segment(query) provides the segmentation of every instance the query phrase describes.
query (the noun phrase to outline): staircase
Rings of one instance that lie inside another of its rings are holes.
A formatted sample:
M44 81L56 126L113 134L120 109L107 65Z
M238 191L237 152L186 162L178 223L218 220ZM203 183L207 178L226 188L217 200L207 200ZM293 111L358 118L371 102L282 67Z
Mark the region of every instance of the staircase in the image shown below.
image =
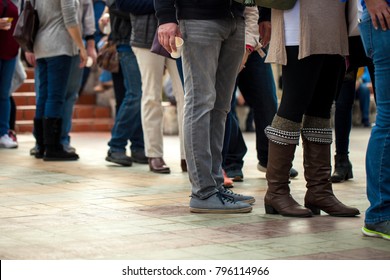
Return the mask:
M72 132L110 132L113 125L113 120L111 116L111 107L99 106L96 103L96 94L84 94L79 97L74 109L72 123ZM12 94L14 98L17 107L16 114L16 122L15 129L17 133L31 133L33 130L33 121L35 114L35 104L34 73L34 68L26 68L27 78L22 86L17 91Z

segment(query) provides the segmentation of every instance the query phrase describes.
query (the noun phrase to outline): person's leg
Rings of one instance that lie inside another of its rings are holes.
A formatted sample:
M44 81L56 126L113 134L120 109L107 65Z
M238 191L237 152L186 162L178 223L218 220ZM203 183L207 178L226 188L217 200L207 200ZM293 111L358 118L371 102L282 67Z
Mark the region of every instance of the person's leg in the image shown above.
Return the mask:
M134 54L136 55L138 64L140 70L142 81L141 115L143 131L144 131L145 151L146 156L149 158L149 167L152 172L161 173L170 173L170 168L165 163L163 159L163 124L162 126L163 119L162 96L162 80L165 62L164 57L150 52L150 49L138 48L133 47Z
M227 202L222 203L217 197L220 193L219 188L223 186L222 163L222 150L226 116L230 109L230 103L236 77L244 49L244 21L240 19L231 19L227 20L186 20L179 22L185 43L183 50L183 63L185 86L184 131L184 137L189 176L192 187L192 198L190 204L191 212L212 211L209 207L217 207L215 211L230 212L251 211L251 207L246 204Z
M11 83L13 74L15 67L16 59L9 60L0 60L0 147L9 148L17 148L17 143L11 139L8 135L9 125L11 106L10 101L10 97Z
M142 94L141 83L141 77L136 58L131 48L118 52L123 76L124 84L126 91L117 113L114 126L112 130L112 135L108 144L110 148L108 157L115 157L112 153L117 153L122 155L121 158L125 159L126 165L132 161L132 158L122 156L126 154L126 147L129 139L131 142L131 149L133 153L140 152L144 153L144 146L143 133L141 121L141 98Z
M357 70L356 68L348 70L344 78L339 92L336 96L334 124L335 129L335 140L336 154L334 158L334 171L331 178L332 183L338 183L353 178L352 165L349 159L349 140L352 123L352 109L354 101Z
M286 216L306 217L312 216L312 212L308 209L300 205L290 194L289 175L294 157L296 147L299 143L300 131L303 115L310 103L313 95L320 72L322 61L321 56L310 56L304 59L298 60L298 47L286 47L288 64L282 67L283 91L281 102L277 112L271 124L266 129L266 134L269 140L268 159L266 176L268 187L266 194L264 198L265 210L267 214L280 214Z
M80 59L79 55L71 57L70 73L66 89L65 99L64 101L62 119L63 119L62 123L61 142L65 149L67 150L71 149L70 144L70 138L69 134L71 130L72 126L72 121L73 111L74 105L76 102L81 84L82 73L83 69L79 67Z
M64 55L60 56L45 58L47 69L47 99L44 105L44 110L43 127L45 151L43 159L46 161L69 160L78 160L78 155L73 152L66 152L61 144L62 123L63 111L68 82L71 69L72 57Z
M366 127L371 127L369 119L370 99L370 91L366 84L362 83L359 87L356 92L357 97L359 100L360 109L362 117L361 121L363 126Z
M244 98L250 107L252 107L254 112L254 119L256 130L256 143L257 157L260 165L266 167L268 159L268 139L263 130L269 125L270 125L277 109L277 104L276 89L270 64L266 64L257 52L253 52L249 57L245 67L238 76L239 86Z
M307 189L305 197L305 206L315 214L319 215L321 210L333 216L349 217L361 214L357 208L347 206L340 202L333 193L331 180L331 153L332 131L330 124L331 107L340 84L344 78L343 64L345 63L343 57L339 55L320 55L322 60L320 64L316 65L320 72L320 74L315 81L315 86L310 103L306 111L302 126L302 132L304 164L304 175L307 183L306 185Z
M247 147L241 131L239 126L239 122L235 113L236 99L234 95L231 102L231 110L228 114L226 124L224 143L223 152L223 168L229 178L233 178L233 181L243 181L244 176L242 172L243 165L244 163L243 159L247 151Z
M119 69L117 73L112 73L113 86L114 90L115 100L116 104L115 105L115 113L117 114L121 105L122 102L125 96L126 91L124 77L123 78L123 73L121 65L119 65L118 69Z
M390 31L385 31L373 28L370 17L367 11L363 11L362 21L359 26L365 48L367 53L373 60L375 67L375 76L377 113L375 125L372 129L368 145L366 156L367 195L370 205L366 212L365 221L365 225L362 230L365 235L372 236L377 236L390 239L390 159L389 155L390 151L390 88L389 80L390 74Z

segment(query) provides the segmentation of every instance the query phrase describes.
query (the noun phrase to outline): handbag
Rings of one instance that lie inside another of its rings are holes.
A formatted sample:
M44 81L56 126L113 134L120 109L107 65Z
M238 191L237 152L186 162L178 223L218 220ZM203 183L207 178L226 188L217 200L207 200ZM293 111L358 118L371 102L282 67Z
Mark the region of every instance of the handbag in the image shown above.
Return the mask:
M155 35L153 41L152 46L150 50L152 52L159 55L169 58L173 59L170 54L160 43L158 39L158 33L156 30Z
M14 39L15 39L24 51L33 52L34 42L39 26L39 19L38 14L34 6L32 5L31 0L25 0L24 7L17 21L13 35Z
M282 10L288 10L293 8L296 3L297 0L256 0L256 5L262 7L277 9Z
M109 40L99 49L97 57L97 65L103 69L113 73L115 73L119 72L119 61L117 49L115 43Z

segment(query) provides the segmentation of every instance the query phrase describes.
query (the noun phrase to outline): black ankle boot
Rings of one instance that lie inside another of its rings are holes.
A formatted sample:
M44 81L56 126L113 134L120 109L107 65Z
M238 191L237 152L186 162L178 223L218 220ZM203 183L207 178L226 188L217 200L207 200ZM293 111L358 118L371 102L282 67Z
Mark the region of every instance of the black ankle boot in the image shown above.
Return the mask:
M62 123L62 119L58 118L45 118L43 121L44 138L45 152L43 158L44 161L69 161L78 160L79 156L74 152L66 152L60 142Z
M341 154L339 155L335 155L335 166L333 174L332 173L331 179L332 183L338 183L353 178L352 165L347 154Z

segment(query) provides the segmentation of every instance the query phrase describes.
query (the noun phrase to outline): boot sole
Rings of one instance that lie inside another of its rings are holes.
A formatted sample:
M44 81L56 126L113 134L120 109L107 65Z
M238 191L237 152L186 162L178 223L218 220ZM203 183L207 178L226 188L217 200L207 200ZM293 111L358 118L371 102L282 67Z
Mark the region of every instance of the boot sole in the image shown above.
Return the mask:
M132 166L132 163L127 162L123 162L116 160L114 160L108 157L106 157L106 161L118 164L124 166Z
M194 208L190 207L190 212L195 213L202 213L219 214L223 214L242 213L248 213L252 211L252 207L248 207L236 209L210 209Z
M308 217L313 217L313 215L312 213L308 213L300 215L297 215L285 213L281 213L276 210L276 209L269 205L265 205L265 212L266 214L277 215L281 215L287 217L299 217L303 218Z
M75 161L79 159L80 158L51 158L43 157L43 160L46 161Z

